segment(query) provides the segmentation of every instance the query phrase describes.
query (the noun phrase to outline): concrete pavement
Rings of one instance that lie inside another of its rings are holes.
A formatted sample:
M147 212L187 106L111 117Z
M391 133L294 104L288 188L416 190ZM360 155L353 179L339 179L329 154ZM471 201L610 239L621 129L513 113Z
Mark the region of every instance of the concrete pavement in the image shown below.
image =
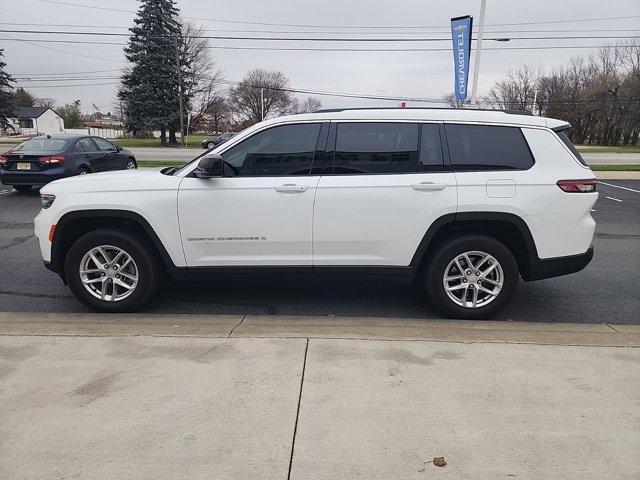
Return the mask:
M640 474L640 348L640 325L532 324L517 322L467 322L321 317L178 315L17 314L0 315L0 479L93 478L173 479L178 478L262 479L451 478L636 479ZM437 456L444 456L448 465L441 469L430 463Z

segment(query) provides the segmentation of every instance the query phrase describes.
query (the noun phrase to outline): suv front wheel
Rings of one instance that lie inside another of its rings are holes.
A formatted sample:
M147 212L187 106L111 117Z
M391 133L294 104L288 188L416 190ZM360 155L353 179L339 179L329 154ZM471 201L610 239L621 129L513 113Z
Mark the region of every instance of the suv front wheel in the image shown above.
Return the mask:
M511 251L501 242L491 237L480 235L464 235L447 241L436 250L426 270L426 290L433 304L444 313L456 318L469 319L483 319L492 317L504 308L513 295L519 281L519 272L517 263Z
M157 289L160 272L159 264L153 253L153 248L144 238L130 232L106 228L89 232L78 239L69 249L65 262L65 273L69 287L76 298L92 309L103 312L132 312L142 307Z

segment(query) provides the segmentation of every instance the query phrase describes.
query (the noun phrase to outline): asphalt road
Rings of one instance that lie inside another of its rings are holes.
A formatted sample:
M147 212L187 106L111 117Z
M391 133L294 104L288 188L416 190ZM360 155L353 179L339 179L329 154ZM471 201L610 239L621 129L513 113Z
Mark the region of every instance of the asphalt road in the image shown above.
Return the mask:
M606 180L599 184L600 197L594 208L593 215L598 224L594 241L595 258L584 271L568 276L529 283L522 283L512 305L496 319L501 320L627 324L640 323L640 296L637 289L640 279L640 180ZM267 282L261 279L221 280L205 284L168 284L146 312L162 313L261 314L300 315L441 318L423 297L410 287L382 282L355 283L348 281L311 280L297 277L277 279ZM0 184L0 312L87 312L85 308L74 299L58 277L44 268L32 229L32 220L40 207L37 193L20 194Z
M162 160L167 161L186 162L191 160L205 151L204 149L182 148L178 148L170 147L166 148L148 147L133 147L128 148L135 156L139 160ZM640 164L640 153L583 153L586 163L593 165L629 165Z

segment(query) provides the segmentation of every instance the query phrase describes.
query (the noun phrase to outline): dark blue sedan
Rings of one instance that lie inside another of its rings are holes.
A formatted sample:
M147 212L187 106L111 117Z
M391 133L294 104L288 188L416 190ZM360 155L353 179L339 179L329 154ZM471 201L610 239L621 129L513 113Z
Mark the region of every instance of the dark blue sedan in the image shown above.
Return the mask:
M0 156L0 180L3 184L12 186L19 191L28 191L34 186L39 187L54 180L71 176L113 170L133 169L137 168L136 159L131 152L100 137L85 135L47 135L32 138L21 143Z

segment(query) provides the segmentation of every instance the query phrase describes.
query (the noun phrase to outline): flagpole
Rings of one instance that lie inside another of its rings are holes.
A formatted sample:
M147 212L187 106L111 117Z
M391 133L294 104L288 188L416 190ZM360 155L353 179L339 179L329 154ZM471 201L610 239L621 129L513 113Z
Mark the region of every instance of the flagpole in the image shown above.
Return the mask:
M481 0L481 6L476 51L473 76L472 89L470 103L477 108L477 91L480 62L482 47L485 13L486 4L486 0Z

